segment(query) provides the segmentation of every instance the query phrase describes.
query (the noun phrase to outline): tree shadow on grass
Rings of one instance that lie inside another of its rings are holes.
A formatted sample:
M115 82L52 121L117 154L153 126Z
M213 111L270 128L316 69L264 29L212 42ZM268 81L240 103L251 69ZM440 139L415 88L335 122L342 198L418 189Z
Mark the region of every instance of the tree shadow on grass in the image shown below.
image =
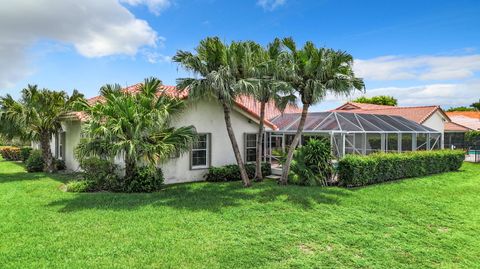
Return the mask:
M166 207L184 210L219 212L225 208L245 205L274 203L280 201L304 209L311 209L317 204L339 204L341 197L349 195L349 191L336 188L304 187L292 186L283 187L271 182L265 182L259 183L248 189L243 188L240 182L231 182L229 183L193 183L170 186L159 192L147 194L133 194L101 192L97 193L83 193L77 194L72 198L66 198L52 202L47 206L60 207L59 212L73 212L87 209L122 210L134 210L142 206Z
M27 172L25 167L22 163L18 162L8 162L9 164L14 170L12 173L11 170L0 170L0 184L5 183L21 181L29 181L42 179L49 178L59 182L65 183L77 175L61 172L56 173L52 174L49 174L41 172L35 172L31 173ZM7 162L3 160L1 162Z

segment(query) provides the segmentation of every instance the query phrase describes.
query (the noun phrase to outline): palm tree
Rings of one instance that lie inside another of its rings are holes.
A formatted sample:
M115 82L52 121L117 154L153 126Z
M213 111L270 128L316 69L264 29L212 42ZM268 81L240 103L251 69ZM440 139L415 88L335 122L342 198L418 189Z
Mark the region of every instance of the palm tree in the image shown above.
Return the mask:
M174 128L170 126L171 119L180 114L186 108L185 101L158 92L162 82L155 78L149 78L139 87L138 92L126 92L118 85L106 85L101 88L100 92L103 100L94 104L83 101L78 105L88 114L88 120L82 131L85 137L80 143L76 150L76 154L81 159L92 155L112 159L118 156L122 156L125 164L125 178L131 178L139 166L150 165L155 166L174 155L178 155L189 150L196 137L196 132L193 126Z
M281 40L277 38L268 45L266 49L255 43L250 42L244 43L254 55L254 63L250 64L245 67L248 71L247 79L248 83L246 88L246 92L254 97L260 104L260 118L259 127L257 135L256 148L256 166L254 179L260 181L263 177L261 166L262 146L262 140L264 133L265 111L267 103L272 103L278 109L283 112L288 104L293 104L296 98L293 94L293 88L287 83L281 80L284 75L285 68L278 59L282 52L282 45Z
M24 139L28 139L34 141L39 141L45 166L44 170L51 173L55 171L56 167L50 147L50 140L53 134L57 133L61 126L61 120L64 115L71 110L73 104L76 100L83 99L83 95L75 90L71 96L63 91L53 91L46 89L39 90L37 85L28 85L28 87L22 90L22 98L18 101L14 100L12 96L8 95L0 98L0 120L3 122L10 122L15 125L16 129L21 131L15 134L20 136ZM6 131L11 134L12 128Z
M303 106L302 112L297 131L288 151L281 178L280 183L286 186L288 178L291 163L295 149L299 142L310 106L319 102L325 98L328 93L339 95L350 95L355 89L360 90L364 89L364 84L363 79L355 77L352 67L353 63L353 57L348 53L327 48L316 48L312 42L307 42L302 49L297 49L295 42L290 38L285 38L282 42L287 49L288 53L284 60L290 64L290 74L287 80L297 92Z
M177 80L177 86L180 92L188 89L190 100L195 101L202 99L208 99L217 100L222 106L227 131L240 172L243 184L246 187L251 186L234 132L231 121L231 111L236 98L243 93L239 86L239 78L245 78L245 71L241 67L247 65L246 63L251 55L241 43L232 42L230 45L225 44L217 37L210 37L200 41L195 54L187 51L179 50L173 58L174 61L178 63L187 70L192 72L199 77L191 78L181 78Z

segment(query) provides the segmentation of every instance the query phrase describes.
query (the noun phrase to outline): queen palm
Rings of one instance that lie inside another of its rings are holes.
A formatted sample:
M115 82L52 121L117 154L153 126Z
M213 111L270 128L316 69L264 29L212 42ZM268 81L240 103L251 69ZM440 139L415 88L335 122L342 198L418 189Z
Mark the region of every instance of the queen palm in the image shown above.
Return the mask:
M240 172L244 187L251 186L240 152L240 150L233 129L231 121L231 111L236 98L243 93L239 86L239 78L245 77L245 73L242 67L251 55L242 44L234 42L228 45L223 43L218 37L212 37L202 40L196 49L196 53L179 50L173 58L174 61L178 63L187 70L192 72L199 77L191 78L181 78L177 80L177 86L180 91L184 91L188 89L190 100L195 101L202 99L210 99L218 101L222 107L227 131Z
M353 57L349 54L345 52L326 48L316 48L312 42L307 42L302 49L297 49L295 42L290 38L285 38L282 42L287 49L288 53L284 59L290 66L287 80L297 92L303 106L301 116L296 133L288 151L281 178L280 183L285 185L287 182L291 163L295 149L299 142L310 106L319 102L325 98L327 94L342 95L350 95L355 89L360 90L364 89L364 83L362 79L356 77L352 68L353 62Z
M183 100L159 93L161 81L155 78L149 78L144 81L136 92L126 92L118 85L106 85L101 88L100 92L103 100L94 104L82 101L79 106L86 112L88 119L82 130L84 137L77 148L75 153L81 158L95 156L113 159L118 156L122 156L125 164L125 178L131 178L139 166L149 165L154 166L174 156L188 151L196 136L196 132L193 126L188 126L176 128L170 126L171 120L182 112L186 106Z
M266 49L255 43L251 42L246 42L244 46L251 47L247 50L253 52L253 63L247 61L245 68L248 72L247 79L248 82L246 92L254 97L260 104L260 120L256 144L256 159L255 180L262 180L263 176L261 167L262 145L262 140L264 133L265 111L267 103L271 103L282 112L289 103L295 103L295 97L293 94L293 88L281 78L285 76L285 68L279 60L279 57L282 53L282 45L280 39L277 38L268 45Z
M52 153L50 147L50 140L54 134L58 132L61 128L61 118L72 108L73 104L76 100L83 99L83 95L79 93L75 90L70 97L65 91L54 91L46 89L39 90L37 85L28 85L28 87L22 90L22 98L18 101L14 100L12 96L8 95L0 98L0 120L3 122L10 122L16 127L2 130L10 133L16 129L14 135L19 135L24 139L40 142L44 164L44 171L49 172L54 172L56 168Z

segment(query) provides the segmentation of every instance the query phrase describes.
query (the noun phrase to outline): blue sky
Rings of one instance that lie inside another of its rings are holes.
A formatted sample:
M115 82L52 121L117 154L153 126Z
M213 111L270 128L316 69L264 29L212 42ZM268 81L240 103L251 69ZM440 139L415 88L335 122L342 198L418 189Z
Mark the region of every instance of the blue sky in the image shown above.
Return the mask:
M274 38L292 36L299 44L311 39L316 45L345 50L354 55L356 73L365 78L367 89L366 95L387 94L397 97L402 105L427 105L436 104L444 106L467 105L480 98L480 17L480 1L333 1L255 0L233 1L207 0L87 0L83 1L65 0L60 3L52 0L20 0L10 3L0 2L0 73L0 95L9 93L15 96L29 83L49 88L70 91L76 87L88 97L95 96L100 86L106 83L134 84L150 76L159 77L165 84L172 85L177 77L185 75L169 58L179 49L192 50L201 38L217 35L226 41L247 39L266 44ZM337 106L347 99L330 96L322 103L313 110L323 110Z

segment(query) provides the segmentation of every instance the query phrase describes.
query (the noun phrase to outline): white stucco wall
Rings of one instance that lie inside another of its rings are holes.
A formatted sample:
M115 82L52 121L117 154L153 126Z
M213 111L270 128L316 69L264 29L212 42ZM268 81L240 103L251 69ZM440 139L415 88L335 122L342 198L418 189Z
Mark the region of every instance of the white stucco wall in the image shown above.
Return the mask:
M442 113L438 111L435 112L435 113L430 116L427 120L422 123L422 125L433 129L438 131L442 133L442 139L441 148L443 148L444 144L444 134L445 120L446 120Z
M236 163L231 144L226 130L222 106L212 101L202 101L191 105L171 124L176 127L194 125L198 133L210 133L211 137L211 142L210 165L217 166ZM178 158L172 159L161 165L165 178L165 183L168 184L203 180L203 175L207 172L208 168L190 170L190 153L186 153ZM74 149L80 140L81 124L79 121L62 122L62 127L66 133L65 161L68 170L75 170L79 169L79 165L74 156ZM258 126L255 120L251 118L248 114L238 109L233 109L231 116L232 124L242 156L244 155L244 133L256 133ZM55 144L53 139L52 144L53 153ZM116 161L120 162L120 158ZM270 128L266 127L267 131Z
M203 101L189 107L173 125L177 127L182 126L194 125L198 133L211 133L211 166L218 166L236 163L231 144L226 130L223 111L222 107L216 103L211 101ZM178 158L169 161L161 166L167 183L176 183L203 180L203 176L208 169L190 170L190 154L186 153ZM249 120L244 113L234 110L231 116L234 131L242 156L244 153L244 133L256 133L258 126L253 120Z
M62 122L62 128L65 132L65 155L64 159L67 169L70 170L75 171L79 169L79 164L74 155L75 146L76 147L80 141L81 129L81 123L78 121L69 121L65 122Z

